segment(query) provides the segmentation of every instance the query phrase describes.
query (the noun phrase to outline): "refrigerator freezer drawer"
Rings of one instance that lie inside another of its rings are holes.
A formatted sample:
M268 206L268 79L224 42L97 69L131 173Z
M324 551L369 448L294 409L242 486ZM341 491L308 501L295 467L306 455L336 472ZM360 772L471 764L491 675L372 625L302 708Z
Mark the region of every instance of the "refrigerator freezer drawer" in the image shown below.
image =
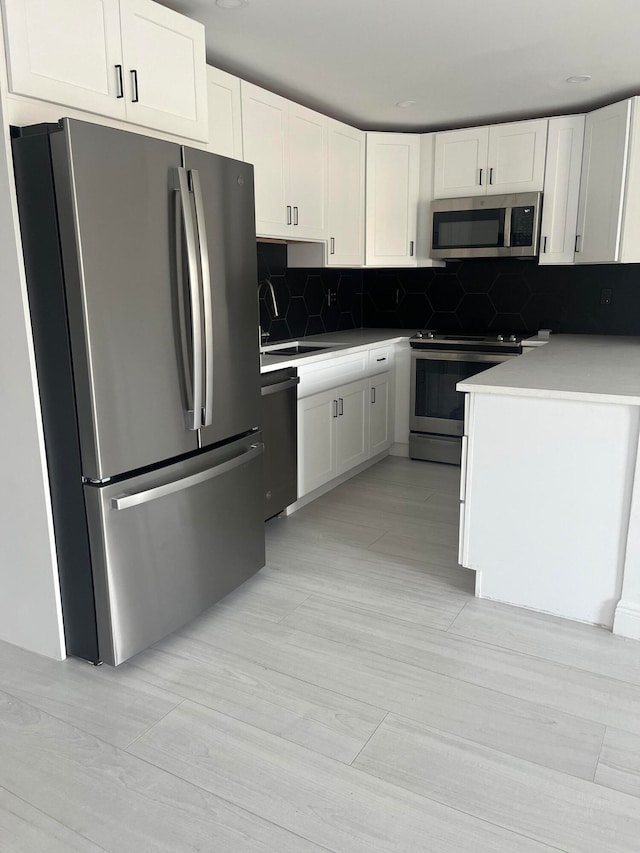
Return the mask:
M100 658L109 664L119 664L185 624L243 582L264 565L264 532L262 514L262 445L260 432L192 458L118 483L101 486L85 485L85 490L94 579Z

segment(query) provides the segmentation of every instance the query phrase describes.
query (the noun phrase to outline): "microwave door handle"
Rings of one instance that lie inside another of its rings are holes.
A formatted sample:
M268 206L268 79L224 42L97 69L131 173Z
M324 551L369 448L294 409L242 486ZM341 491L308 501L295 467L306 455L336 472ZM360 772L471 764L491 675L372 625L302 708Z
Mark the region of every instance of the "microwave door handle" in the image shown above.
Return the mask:
M508 206L505 210L504 235L504 247L509 248L511 244L511 236L512 214L512 208Z
M188 394L187 429L196 430L202 426L202 370L203 366L202 351L201 301L195 230L193 221L187 172L182 166L175 169L176 181L176 231L183 227L186 246L187 269L191 330L191 356L185 360L186 377L189 388ZM182 243L181 239L176 241L180 249ZM182 335L187 333L183 323ZM177 259L178 266L182 263L182 258ZM186 345L183 337L183 351ZM180 293L179 298L184 298ZM190 363L191 369L187 369Z
M202 421L203 426L213 425L213 354L214 350L212 293L208 242L206 228L204 202L199 173L197 170L190 170L189 175L195 206L195 220L202 278L202 297L204 316L204 405Z

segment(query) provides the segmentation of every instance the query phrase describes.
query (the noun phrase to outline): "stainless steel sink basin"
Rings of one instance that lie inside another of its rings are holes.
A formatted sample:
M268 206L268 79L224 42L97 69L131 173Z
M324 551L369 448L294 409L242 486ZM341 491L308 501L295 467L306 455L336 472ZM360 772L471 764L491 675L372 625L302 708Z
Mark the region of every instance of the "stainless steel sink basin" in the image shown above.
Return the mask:
M321 351L329 348L325 346L319 346L296 344L297 345L287 346L277 349L271 349L263 351L263 355L290 356Z

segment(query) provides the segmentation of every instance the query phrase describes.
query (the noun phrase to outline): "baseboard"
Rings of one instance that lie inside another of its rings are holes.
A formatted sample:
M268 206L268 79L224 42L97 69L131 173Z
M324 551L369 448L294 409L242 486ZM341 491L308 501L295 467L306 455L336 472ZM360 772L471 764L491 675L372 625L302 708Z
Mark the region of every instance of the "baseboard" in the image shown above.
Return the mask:
M389 451L389 455L400 457L409 457L409 446L408 442L404 443L394 442Z
M324 484L296 501L285 509L284 514L288 516L292 514L333 489L380 461L390 454L388 450L383 452L353 468L341 475Z
M621 600L616 607L613 626L613 633L633 639L640 640L640 605L622 600Z

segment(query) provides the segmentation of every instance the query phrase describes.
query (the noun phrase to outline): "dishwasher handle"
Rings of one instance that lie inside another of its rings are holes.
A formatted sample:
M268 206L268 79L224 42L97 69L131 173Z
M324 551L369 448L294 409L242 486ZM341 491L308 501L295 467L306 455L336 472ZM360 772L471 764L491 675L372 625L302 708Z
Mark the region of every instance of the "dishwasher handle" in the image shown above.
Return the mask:
M266 396L296 387L300 381L299 377L295 377L276 384L264 386L261 389L261 396Z

